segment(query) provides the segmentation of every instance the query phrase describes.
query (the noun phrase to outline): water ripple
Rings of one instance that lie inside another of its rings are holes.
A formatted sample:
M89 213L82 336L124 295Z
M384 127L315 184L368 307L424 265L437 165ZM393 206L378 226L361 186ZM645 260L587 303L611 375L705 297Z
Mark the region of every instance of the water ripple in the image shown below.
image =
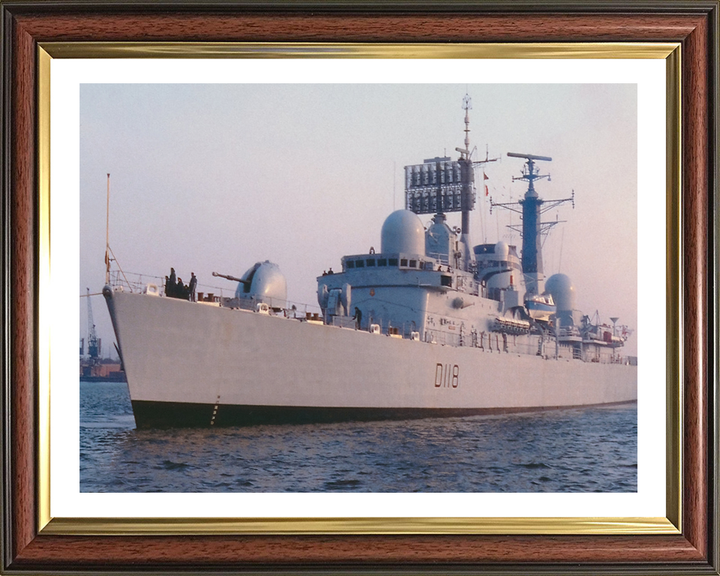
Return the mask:
M80 462L81 492L635 492L637 488L637 405L552 411L535 413L405 421L208 429L136 430L125 383L81 383Z

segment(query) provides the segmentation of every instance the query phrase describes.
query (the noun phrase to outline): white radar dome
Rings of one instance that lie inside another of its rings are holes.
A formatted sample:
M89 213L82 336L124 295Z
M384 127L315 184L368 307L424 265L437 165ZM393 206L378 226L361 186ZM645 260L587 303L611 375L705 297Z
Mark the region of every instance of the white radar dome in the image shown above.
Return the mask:
M558 311L570 311L575 309L575 289L569 277L564 274L559 273L553 275L546 281L545 290L551 294L556 305Z
M287 298L287 287L286 280L279 267L275 264L268 261L263 262L258 262L243 274L241 281L237 287L235 296L239 298L252 298L259 301L265 302L273 306L285 306Z
M502 261L507 261L509 253L509 248L508 244L503 241L498 241L495 245L494 249L494 253L497 260Z
M424 227L419 217L414 213L408 210L401 209L390 214L386 219L382 227L381 236L381 249L383 253L397 253L416 254L420 255L425 254L425 232Z

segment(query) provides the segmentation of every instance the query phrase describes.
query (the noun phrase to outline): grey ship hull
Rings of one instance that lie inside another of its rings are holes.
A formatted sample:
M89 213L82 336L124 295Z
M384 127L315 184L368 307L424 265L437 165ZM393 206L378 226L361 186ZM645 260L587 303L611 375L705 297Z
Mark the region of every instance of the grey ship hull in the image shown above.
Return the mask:
M525 411L629 402L637 400L637 366L541 358L537 356L439 345L245 311L149 295L105 291L127 376L137 427L216 426L415 418Z

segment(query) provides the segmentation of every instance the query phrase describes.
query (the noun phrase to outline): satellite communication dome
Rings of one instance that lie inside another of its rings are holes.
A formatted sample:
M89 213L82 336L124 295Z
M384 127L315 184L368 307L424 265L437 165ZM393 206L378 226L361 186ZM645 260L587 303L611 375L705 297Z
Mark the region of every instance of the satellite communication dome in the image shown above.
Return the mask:
M575 289L569 277L564 274L559 273L553 275L546 281L545 288L552 296L558 311L570 311L575 309Z
M287 287L286 280L284 276L277 265L268 261L259 262L252 266L241 278L244 282L240 282L237 287L235 296L239 298L252 298L259 301L265 301L272 305L283 306L286 304L287 296Z
M419 217L414 213L408 210L401 209L390 214L386 219L382 227L381 236L381 251L384 253L398 253L415 254L420 255L425 254L425 234L424 227Z
M496 259L500 261L507 261L509 253L509 248L508 244L503 241L498 241L495 245L494 252Z

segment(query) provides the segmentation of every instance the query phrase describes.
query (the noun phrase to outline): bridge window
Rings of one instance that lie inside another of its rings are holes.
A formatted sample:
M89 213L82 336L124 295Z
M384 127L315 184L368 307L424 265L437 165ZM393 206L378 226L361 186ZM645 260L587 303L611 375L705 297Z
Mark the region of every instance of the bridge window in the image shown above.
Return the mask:
M396 258L390 258L388 261L390 266L398 266L398 259Z
M408 260L406 259L401 259L400 262L400 266L405 266L406 268L408 264Z
M441 275L441 286L445 286L450 287L452 286L452 277L443 275Z
M375 259L368 259L367 258L366 263L368 267L375 266Z
M349 269L351 269L355 267L355 265L354 261L349 260L351 261L346 261L346 267Z
M364 261L362 260L357 260L356 262L356 266L357 268L361 268L364 267Z
M377 264L379 266L387 266L387 259L382 258L384 259L378 259Z
M417 261L415 260L410 260L409 262L409 266L412 268L416 268L417 266Z

